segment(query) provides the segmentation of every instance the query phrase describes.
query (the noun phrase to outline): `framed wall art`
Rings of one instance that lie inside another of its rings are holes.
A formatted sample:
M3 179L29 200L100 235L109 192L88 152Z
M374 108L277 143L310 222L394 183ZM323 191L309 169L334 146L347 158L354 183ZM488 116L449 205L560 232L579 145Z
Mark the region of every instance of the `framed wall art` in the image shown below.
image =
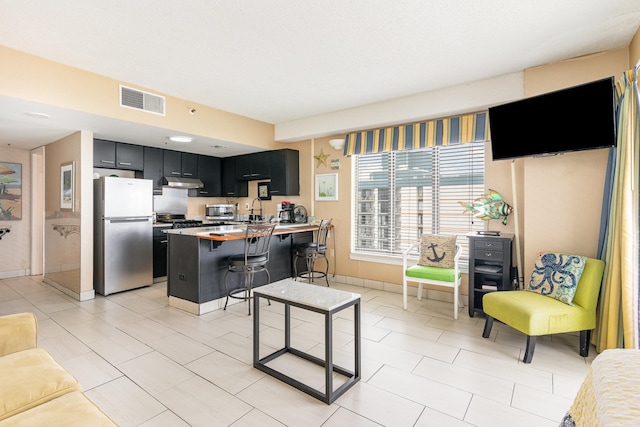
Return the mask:
M60 169L60 211L74 211L74 190L75 192L74 183L74 177L75 161L65 163L61 164Z
M338 176L337 172L332 174L315 174L315 201L338 201Z
M262 200L271 200L270 185L270 183L266 182L264 183L259 183L257 184L258 192L258 197Z
M22 220L22 165L19 163L0 162L0 220Z

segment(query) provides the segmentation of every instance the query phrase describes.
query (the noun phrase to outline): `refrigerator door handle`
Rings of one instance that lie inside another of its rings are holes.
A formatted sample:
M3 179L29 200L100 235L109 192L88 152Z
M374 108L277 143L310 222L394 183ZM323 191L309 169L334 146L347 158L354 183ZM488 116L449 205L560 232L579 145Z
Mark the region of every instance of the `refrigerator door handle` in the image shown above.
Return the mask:
M141 222L148 222L152 219L149 217L131 217L129 218L104 218L107 220L112 223L122 223Z

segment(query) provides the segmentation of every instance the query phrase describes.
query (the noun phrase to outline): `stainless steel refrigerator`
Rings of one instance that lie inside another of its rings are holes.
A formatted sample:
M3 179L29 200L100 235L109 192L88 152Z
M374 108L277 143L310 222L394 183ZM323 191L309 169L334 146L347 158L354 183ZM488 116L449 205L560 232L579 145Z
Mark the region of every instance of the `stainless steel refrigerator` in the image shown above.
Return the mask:
M152 273L153 253L152 249L153 235L152 209L153 201L153 191L152 180L114 177L102 177L94 180L94 288L97 293L104 295L150 285L153 281Z

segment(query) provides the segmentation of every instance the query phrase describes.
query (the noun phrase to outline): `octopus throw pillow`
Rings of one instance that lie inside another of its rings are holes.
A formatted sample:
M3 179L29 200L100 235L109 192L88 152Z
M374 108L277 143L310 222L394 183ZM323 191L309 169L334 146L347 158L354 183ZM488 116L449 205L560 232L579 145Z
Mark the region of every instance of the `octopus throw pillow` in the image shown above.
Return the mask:
M575 293L586 262L586 257L556 253L548 253L539 253L529 283L528 290L539 293L543 295L551 297L569 305L573 305L572 302Z
M421 239L420 250L420 258L418 262L419 265L444 268L454 268L455 264L456 244L456 236L430 235L424 234Z

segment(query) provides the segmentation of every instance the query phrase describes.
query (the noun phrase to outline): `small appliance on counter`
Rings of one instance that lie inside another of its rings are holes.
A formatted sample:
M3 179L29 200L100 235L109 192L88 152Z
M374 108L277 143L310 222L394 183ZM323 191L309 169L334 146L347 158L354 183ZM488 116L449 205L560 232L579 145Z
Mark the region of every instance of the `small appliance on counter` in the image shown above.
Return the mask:
M295 221L294 213L295 205L289 202L284 201L279 205L278 209L278 216L279 222L284 223L294 223Z
M300 224L301 223L307 223L308 216L307 215L307 211L305 207L301 205L296 205L293 211L293 222Z
M232 204L207 204L205 207L205 217L207 220L222 221L231 221L235 220L236 205Z

